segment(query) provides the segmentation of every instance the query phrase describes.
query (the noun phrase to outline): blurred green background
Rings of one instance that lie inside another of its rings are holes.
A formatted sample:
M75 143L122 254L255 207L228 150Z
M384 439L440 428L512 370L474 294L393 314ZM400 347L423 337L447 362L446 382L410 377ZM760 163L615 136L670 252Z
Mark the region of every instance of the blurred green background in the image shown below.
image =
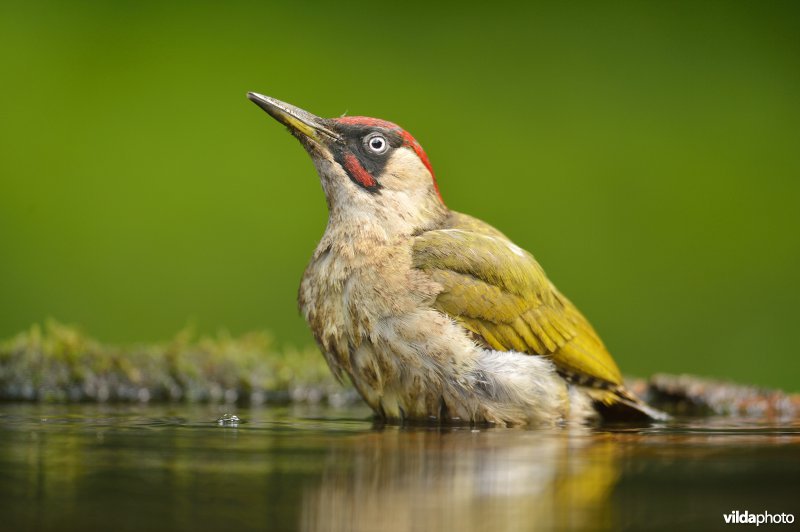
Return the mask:
M294 303L301 273L326 223L325 202L310 160L295 140L244 97L247 90L263 92L325 116L360 114L390 119L408 128L427 149L449 207L487 219L537 256L555 283L591 318L626 373L688 372L798 390L800 359L797 346L800 201L800 18L795 3L756 2L466 3L133 2L28 2L5 0L0 6L0 333L4 338L48 316L79 325L104 341L127 343L165 339L190 322L201 331L271 329L282 344L303 345L312 341Z

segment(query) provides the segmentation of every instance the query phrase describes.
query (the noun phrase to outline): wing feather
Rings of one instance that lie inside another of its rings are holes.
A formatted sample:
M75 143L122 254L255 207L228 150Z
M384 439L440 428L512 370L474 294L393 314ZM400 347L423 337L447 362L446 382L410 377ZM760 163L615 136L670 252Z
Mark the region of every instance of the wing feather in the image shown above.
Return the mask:
M533 256L519 248L498 231L474 218L454 213L447 228L424 232L416 238L413 250L414 265L430 274L443 288L434 304L436 308L452 317L494 349L504 351L516 351L550 358L565 373L611 385L622 385L622 378L616 364L592 327L572 303L557 291Z

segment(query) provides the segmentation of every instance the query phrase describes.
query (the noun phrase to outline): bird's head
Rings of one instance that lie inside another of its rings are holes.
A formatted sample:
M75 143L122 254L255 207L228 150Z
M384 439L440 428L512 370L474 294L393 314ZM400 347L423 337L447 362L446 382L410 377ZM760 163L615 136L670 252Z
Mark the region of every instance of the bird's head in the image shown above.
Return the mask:
M429 160L419 143L407 132L395 124L384 120L357 116L347 116L331 119L320 118L304 110L270 97L250 92L248 98L282 124L299 140L313 159L325 193L332 219L354 223L380 223L387 234L410 233L428 227L440 220L447 212L439 191Z

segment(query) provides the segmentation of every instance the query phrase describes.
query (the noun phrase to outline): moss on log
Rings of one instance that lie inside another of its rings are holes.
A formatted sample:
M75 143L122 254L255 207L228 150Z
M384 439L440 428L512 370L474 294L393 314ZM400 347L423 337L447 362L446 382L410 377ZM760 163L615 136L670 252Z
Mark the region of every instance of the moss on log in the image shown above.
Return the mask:
M293 349L278 349L269 333L257 332L235 337L223 332L211 337L197 337L189 330L180 331L170 342L125 347L106 345L89 337L76 328L49 320L43 326L37 325L0 344L0 400L13 401L78 402L135 402L168 401L196 403L213 402L252 404L292 401L346 403L357 400L354 391L336 383L317 348Z

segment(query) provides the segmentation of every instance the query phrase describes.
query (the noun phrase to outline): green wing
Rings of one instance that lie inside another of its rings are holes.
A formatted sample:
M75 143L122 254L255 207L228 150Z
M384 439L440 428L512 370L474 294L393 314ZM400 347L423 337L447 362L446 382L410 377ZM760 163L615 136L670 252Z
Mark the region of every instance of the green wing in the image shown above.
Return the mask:
M487 224L463 214L454 213L445 228L426 232L416 238L413 250L414 265L430 274L443 288L433 306L452 317L494 349L504 351L510 350L549 357L560 370L579 382L621 385L622 379L618 367L587 320L552 284L531 254L516 246L501 233Z

